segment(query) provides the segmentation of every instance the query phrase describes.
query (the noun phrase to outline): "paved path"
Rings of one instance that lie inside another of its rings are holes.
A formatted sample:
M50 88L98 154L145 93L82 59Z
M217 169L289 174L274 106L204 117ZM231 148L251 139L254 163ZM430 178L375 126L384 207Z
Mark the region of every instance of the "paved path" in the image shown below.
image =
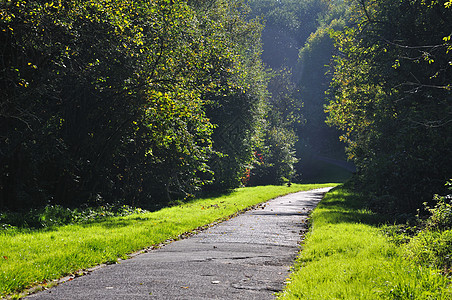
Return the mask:
M135 257L117 264L104 267L89 274L61 284L54 288L29 296L29 299L192 299L275 299L274 293L283 289L285 279L289 274L289 268L293 263L299 249L300 234L306 229L305 222L309 211L314 208L328 188L305 192L301 192L274 199L261 208L247 212L235 218L217 225L187 239L174 242L161 248Z

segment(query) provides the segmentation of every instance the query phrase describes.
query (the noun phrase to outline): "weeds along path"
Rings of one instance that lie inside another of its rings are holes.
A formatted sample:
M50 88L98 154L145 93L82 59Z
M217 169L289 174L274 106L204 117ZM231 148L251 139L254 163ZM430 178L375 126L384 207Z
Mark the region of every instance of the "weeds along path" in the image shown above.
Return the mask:
M299 244L307 227L306 222L308 214L317 204L330 187L292 194L274 199L259 208L245 213L189 238L174 242L168 245L114 265L104 267L85 276L79 277L50 289L30 296L27 299L243 299L274 299L275 292L281 291L299 250Z

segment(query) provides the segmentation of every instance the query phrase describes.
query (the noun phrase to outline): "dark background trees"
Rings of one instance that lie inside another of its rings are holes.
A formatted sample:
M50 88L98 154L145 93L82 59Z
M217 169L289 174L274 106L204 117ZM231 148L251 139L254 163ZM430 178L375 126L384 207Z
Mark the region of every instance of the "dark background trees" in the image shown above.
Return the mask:
M340 1L288 0L279 1L259 0L251 0L250 5L254 14L263 18L265 23L265 27L262 34L263 46L264 51L262 57L265 64L278 73L285 69L286 75L281 83L287 84L286 90L290 88L290 97L295 105L292 110L299 116L296 123L284 125L297 137L294 141L289 135L284 140L291 141L290 152L294 151L297 161L294 165L298 175L295 180L304 182L333 181L342 181L349 177L354 168L352 163L347 162L343 145L338 139L340 132L336 129L330 127L325 124L326 116L324 112L324 106L327 102L325 94L331 81L331 75L327 74L335 49L329 33L331 29L339 29L346 25L346 5ZM274 97L278 97L281 84L275 85L269 84L270 94Z

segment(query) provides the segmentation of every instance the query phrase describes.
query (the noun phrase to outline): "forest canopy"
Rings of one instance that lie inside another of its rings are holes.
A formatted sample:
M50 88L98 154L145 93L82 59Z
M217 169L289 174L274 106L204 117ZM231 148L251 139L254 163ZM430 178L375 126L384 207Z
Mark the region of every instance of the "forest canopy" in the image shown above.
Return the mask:
M17 1L1 1L0 12L0 99L0 208L14 210L51 204L73 205L114 202L151 207L165 204L172 200L190 197L198 190L212 185L223 190L239 186L250 167L256 159L255 150L265 144L263 133L268 108L266 87L267 77L259 57L261 52L260 33L263 27L258 20L247 17L249 10L243 1L186 1L180 0L134 1L101 0L79 1Z
M371 192L377 205L389 210L396 208L413 209L443 190L451 170L451 62L452 2L443 0L426 1L354 0L347 1L287 0L206 0L131 0L47 1L3 0L0 8L0 210L18 210L49 205L80 206L115 202L154 209L180 199L188 199L200 192L225 191L242 185L281 184L296 180L317 179L312 172L323 162L333 162L350 172L355 167L347 165L339 136L347 144L347 154L356 166L355 184Z
M333 33L338 53L335 57L333 81L330 92L330 102L326 109L329 113L328 122L344 131L342 138L347 144L349 158L354 160L358 169L357 184L376 195L375 204L389 211L397 208L413 211L424 202L432 199L434 193L447 193L444 185L451 176L452 164L452 46L451 42L452 24L451 2L442 0L428 1L357 0L350 2L351 16L350 25L343 30Z
M294 128L300 141L296 144L297 156L301 160L296 166L302 179L317 179L316 173L322 160L335 161L348 168L342 160L344 146L334 141L339 139L345 143L348 159L354 163L356 170L353 182L358 190L369 192L371 201L375 207L391 212L400 209L412 212L426 201L432 201L434 193L447 194L445 183L450 179L452 139L451 130L451 107L452 59L451 38L452 26L451 1L422 1L359 0L339 1L290 0L273 1L268 0L249 0L254 15L264 17L265 25L262 38L264 45L263 61L274 69L288 71L285 80L290 96L301 108L302 117L300 124ZM269 85L269 92L281 90L281 85ZM327 129L325 121L332 127Z

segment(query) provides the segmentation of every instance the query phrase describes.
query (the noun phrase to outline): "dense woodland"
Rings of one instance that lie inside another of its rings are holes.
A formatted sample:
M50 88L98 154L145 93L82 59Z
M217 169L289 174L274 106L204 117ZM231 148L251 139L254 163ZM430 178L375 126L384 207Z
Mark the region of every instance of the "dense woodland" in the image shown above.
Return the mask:
M49 205L77 206L118 203L154 209L178 200L188 199L201 192L224 191L243 185L280 184L308 178L317 156L340 160L345 157L343 140L347 154L357 167L353 183L361 190L369 190L376 208L391 210L395 208L414 210L437 193L445 193L444 185L451 176L452 122L452 5L450 1L336 0L203 0L146 0L1 1L0 9L0 210L18 210Z
M415 212L425 201L431 201L435 193L447 195L446 182L451 178L452 164L451 150L452 146L452 5L450 1L422 1L362 0L340 1L250 0L254 13L265 15L263 61L273 69L291 70L287 80L293 86L292 95L298 103L303 103L301 110L304 122L295 128L298 135L297 156L302 162L296 165L302 179L309 178L313 164L319 164L319 156L340 160L344 149L337 141L345 142L347 157L356 165L356 174L352 181L356 189L368 193L373 208L388 212L403 211Z
M289 126L293 122L291 108L275 109L285 97L277 98L270 102L266 86L270 78L260 60L262 22L249 16L249 8L241 1L114 1L93 0L89 1L2 1L0 30L1 60L0 82L1 90L0 206L4 209L15 210L46 205L77 206L83 204L96 205L109 201L151 208L165 205L173 200L190 198L198 191L225 191L250 181L250 168L258 165L263 175L255 174L254 182L280 183L292 177L294 157L290 146L296 138Z
M398 208L412 212L424 202L431 200L434 193L446 195L445 182L452 177L452 40L452 2L443 0L433 1L414 0L408 1L377 0L372 1L359 0L351 2L350 25L343 30L333 34L338 50L334 60L333 79L329 96L330 102L326 109L329 113L328 122L342 129L344 133L341 138L346 142L349 157L354 160L358 170L357 186L373 193L375 206L391 212Z

